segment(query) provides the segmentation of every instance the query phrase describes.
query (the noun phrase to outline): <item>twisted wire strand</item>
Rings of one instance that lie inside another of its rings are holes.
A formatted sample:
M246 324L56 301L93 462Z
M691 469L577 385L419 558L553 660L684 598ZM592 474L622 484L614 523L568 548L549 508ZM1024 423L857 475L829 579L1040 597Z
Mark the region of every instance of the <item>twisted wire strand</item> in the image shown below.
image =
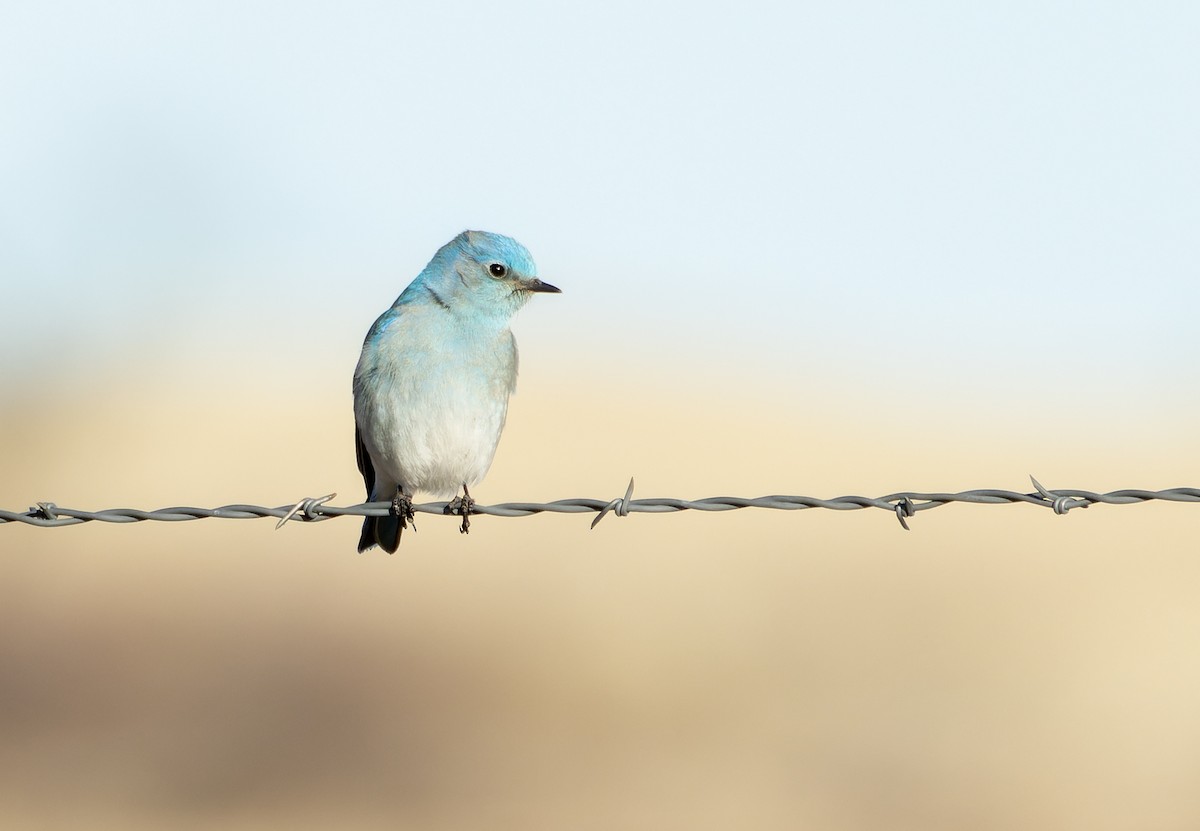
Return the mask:
M1095 504L1129 505L1157 500L1184 503L1200 503L1200 488L1182 487L1161 490L1125 489L1104 493L1072 489L1047 490L1034 478L1035 493L1023 493L998 489L979 489L953 493L931 492L900 492L878 497L847 495L826 499L793 495L770 495L752 498L720 496L691 500L672 498L632 498L633 480L622 497L614 499L568 498L545 503L519 502L472 506L471 514L504 517L523 517L541 513L596 513L592 528L610 512L621 517L633 513L671 513L689 510L716 512L752 508L783 510L825 509L843 511L873 508L892 512L907 531L907 520L919 512L957 502L987 505L1024 503L1052 509L1057 514ZM44 501L23 512L0 510L0 524L19 523L41 527L61 527L92 522L125 523L148 521L176 522L210 518L227 519L277 518L279 528L290 521L313 522L345 516L387 516L392 508L390 502L371 502L342 507L327 504L336 494L319 497L307 497L294 504L275 507L240 504L225 505L216 508L174 507L151 510L120 508L90 511L62 507ZM432 502L412 506L415 512L433 514L452 513L449 502Z

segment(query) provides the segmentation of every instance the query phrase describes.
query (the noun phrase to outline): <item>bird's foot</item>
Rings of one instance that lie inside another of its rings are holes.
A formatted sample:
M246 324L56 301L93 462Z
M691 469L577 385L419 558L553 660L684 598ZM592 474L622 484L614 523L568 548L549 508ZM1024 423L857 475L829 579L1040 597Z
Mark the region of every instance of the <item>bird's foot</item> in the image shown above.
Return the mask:
M404 492L398 487L396 493L392 501L391 508L392 514L398 517L400 521L400 529L406 529L410 523L415 532L415 514L413 508L412 497Z
M460 533L466 534L469 533L470 521L470 514L475 504L475 500L470 495L465 483L463 487L464 494L461 498L457 496L446 505L445 513L449 515L461 515L462 519L462 523L460 527Z

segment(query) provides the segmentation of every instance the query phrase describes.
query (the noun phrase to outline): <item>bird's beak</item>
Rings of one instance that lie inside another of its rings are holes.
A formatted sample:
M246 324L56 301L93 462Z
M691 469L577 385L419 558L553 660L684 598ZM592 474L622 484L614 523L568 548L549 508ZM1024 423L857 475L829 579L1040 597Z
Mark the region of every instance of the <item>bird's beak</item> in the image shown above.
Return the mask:
M521 282L520 286L523 290L531 292L550 293L561 293L561 289L553 285L544 282L537 278L531 278Z

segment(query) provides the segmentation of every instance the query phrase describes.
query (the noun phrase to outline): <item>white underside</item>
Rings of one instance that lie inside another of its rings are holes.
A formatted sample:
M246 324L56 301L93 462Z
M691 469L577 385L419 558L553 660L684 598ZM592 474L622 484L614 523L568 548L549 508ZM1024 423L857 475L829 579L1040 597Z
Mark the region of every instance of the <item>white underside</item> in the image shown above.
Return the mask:
M403 320L389 328L384 339L364 351L356 371L354 415L377 475L372 499L391 500L398 486L407 493L423 492L446 498L480 481L490 468L506 418L508 398L516 381L516 350L511 334L506 327L485 338L450 336L440 329L435 337L425 337L431 324L442 324L441 309L407 309Z
M355 410L364 442L375 466L376 476L375 495L382 499L391 498L399 484L407 492L420 491L443 497L454 496L464 485L473 486L485 476L492 463L506 416L508 392L506 388L498 397L495 390L448 382L435 390L403 391L394 386L392 395L367 396Z

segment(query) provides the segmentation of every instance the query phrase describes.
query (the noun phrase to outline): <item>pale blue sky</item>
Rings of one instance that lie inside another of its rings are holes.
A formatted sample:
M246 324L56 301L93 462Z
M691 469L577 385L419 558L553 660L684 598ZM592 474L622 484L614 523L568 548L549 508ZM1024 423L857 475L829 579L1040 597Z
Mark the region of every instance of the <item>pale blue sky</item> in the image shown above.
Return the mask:
M1200 207L1200 7L1190 3L645 3L20 3L0 8L0 335L8 376L45 359L103 367L135 348L188 360L271 359L305 347L351 367L364 331L444 241L466 226L501 231L522 239L564 294L522 314L522 342L580 363L621 362L652 379L657 370L638 356L746 369L803 385L805 372L845 367L865 384L931 383L931 393L1004 397L1047 386L1096 404L1151 399L1160 408L1197 400Z

